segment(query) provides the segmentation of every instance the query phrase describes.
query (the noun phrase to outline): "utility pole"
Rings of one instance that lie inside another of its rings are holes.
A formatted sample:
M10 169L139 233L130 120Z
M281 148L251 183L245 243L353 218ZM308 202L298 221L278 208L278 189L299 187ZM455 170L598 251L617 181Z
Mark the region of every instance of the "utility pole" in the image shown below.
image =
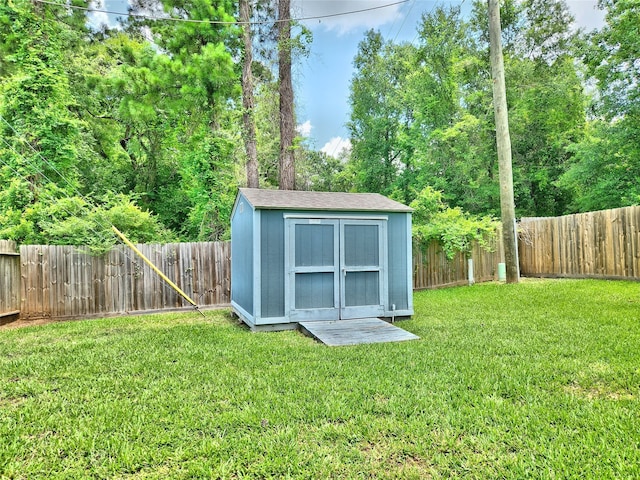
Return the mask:
M502 51L499 0L488 0L490 48L491 65L493 85L493 96L499 171L502 231L505 255L506 279L508 283L519 283L519 267L515 218L511 147L508 119L503 55Z

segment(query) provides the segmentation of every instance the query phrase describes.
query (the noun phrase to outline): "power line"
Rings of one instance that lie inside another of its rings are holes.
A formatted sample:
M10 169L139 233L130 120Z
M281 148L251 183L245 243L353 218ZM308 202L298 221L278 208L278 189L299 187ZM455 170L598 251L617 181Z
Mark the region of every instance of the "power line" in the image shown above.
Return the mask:
M404 26L416 3L416 0L412 0L411 6L410 6L409 10L405 16L395 36L394 37L393 42L397 41L398 36L402 30ZM390 31L394 30L392 28ZM395 22L394 20L394 24L395 26Z
M26 177L18 170L0 157L0 162L10 169L14 174L26 182L30 183L29 179ZM40 175L50 183L57 187L57 185L48 177L44 171L30 163L28 159L27 160L30 168L36 173ZM54 196L53 193L46 192L45 190L40 190L40 194L52 203L54 203L61 199ZM98 231L89 225L87 228L88 231L94 234L102 241L106 241L107 239L103 232ZM2 136L1 140L8 148L12 150L15 155L21 156L19 152ZM83 196L79 195L78 196L85 204L80 206L80 210L84 209L88 210L92 205ZM71 217L76 216L76 212L71 211L62 205L61 204L59 209ZM96 223L100 226L106 229L104 224L96 217ZM72 199L68 194L65 193L62 195L68 199Z
M78 10L85 11L89 13L103 13L120 16L140 18L148 20L161 21L167 21L215 25L256 25L275 24L283 22L294 21L300 22L302 21L317 20L373 11L409 2L410 0L401 0L388 4L362 9L336 13L287 19L278 19L266 21L252 22L231 21L203 20L169 17L158 17L151 15L128 12L126 13L78 6L70 4L66 5L48 0L33 0L37 3L40 3Z
M25 144L47 165L64 180L78 198L80 198L85 204L82 208L86 209L88 213L91 213L89 207L96 207L92 202L84 196L70 180L57 169L55 165L43 156L42 153L35 149L31 143L25 140L15 128L4 116L0 115L0 119L11 129L15 136L21 143ZM50 179L43 170L22 155L2 136L2 141L11 149L16 156L24 158L27 162L32 170L39 174L51 184L57 186L57 184ZM97 236L100 240L106 243L107 239L105 234L96 230L90 226L86 229ZM29 184L28 179L13 167L0 158L1 162ZM97 215L95 218L96 223L106 231L111 229L111 225L105 225ZM74 213L63 207L60 208L70 216L74 216ZM52 201L60 200L51 194L47 199ZM71 200L71 197L65 192L64 197ZM125 255L132 261L131 257L124 251Z

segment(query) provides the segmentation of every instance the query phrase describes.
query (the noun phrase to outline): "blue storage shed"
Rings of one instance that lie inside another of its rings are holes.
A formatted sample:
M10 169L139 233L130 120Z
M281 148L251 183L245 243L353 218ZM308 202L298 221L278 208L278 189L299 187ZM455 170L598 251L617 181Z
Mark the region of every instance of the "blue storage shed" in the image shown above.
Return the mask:
M374 317L400 317L413 315L411 216L412 209L379 194L290 191L241 188L238 193L231 216L231 302L235 313L254 330L278 330L296 327L298 322L337 320Z

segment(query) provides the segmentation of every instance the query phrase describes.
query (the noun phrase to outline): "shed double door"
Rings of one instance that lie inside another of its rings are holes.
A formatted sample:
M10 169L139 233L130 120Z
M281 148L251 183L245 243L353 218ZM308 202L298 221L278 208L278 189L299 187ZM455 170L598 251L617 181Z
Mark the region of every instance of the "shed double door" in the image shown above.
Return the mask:
M386 287L386 222L382 220L336 219L287 219L287 267L286 301L290 318L294 321L334 320L383 316Z

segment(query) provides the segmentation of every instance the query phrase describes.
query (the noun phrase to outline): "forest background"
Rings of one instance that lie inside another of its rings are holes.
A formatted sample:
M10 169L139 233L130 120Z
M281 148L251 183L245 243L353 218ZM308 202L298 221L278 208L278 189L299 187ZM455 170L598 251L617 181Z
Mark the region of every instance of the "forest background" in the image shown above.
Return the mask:
M272 0L252 0L251 25L238 25L238 2L206 0L136 0L130 12L165 18L160 20L131 16L121 21L120 29L93 29L87 19L87 0L73 0L63 6L35 0L0 0L0 237L24 243L90 245L99 251L114 243L112 223L136 242L221 240L228 238L230 214L238 187L246 184L242 91L243 29L249 29L253 40L254 107L250 113L255 124L260 187L278 188L280 147L278 81L277 3ZM486 2L474 0L471 15L463 16L459 6L440 6L421 16L414 43L390 41L373 29L360 41L351 80L349 133L352 148L333 156L311 149L300 136L294 142L296 189L328 191L379 192L415 207L416 234L426 239L481 236L491 229L500 207ZM640 198L640 4L635 0L600 0L599 7L606 12L604 27L588 34L571 29L572 19L564 0L504 0L501 10L517 216L548 216L638 204ZM296 62L309 54L311 32L294 19L289 44Z

